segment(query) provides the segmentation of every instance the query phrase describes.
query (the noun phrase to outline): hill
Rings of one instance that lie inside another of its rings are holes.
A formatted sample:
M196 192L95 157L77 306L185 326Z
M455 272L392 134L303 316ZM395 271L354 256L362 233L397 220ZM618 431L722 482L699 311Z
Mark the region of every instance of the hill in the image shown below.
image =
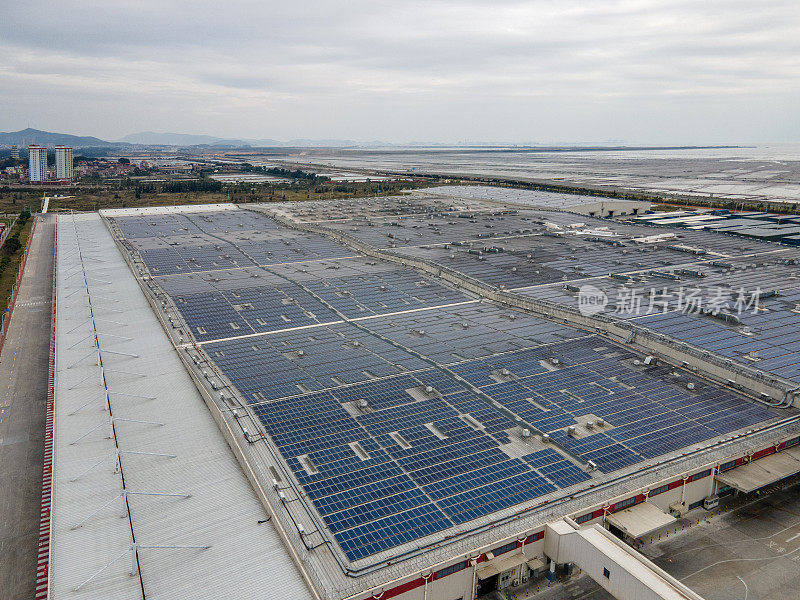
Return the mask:
M191 146L208 145L243 146L260 145L261 140L226 139L207 135L198 135L167 132L159 132L145 131L127 135L119 140L119 142L143 145ZM274 139L269 141L274 143Z
M199 135L165 132L144 131L127 135L119 140L120 142L143 145L192 146L220 146L243 147L347 147L358 146L357 142L351 140L329 139L294 139L286 141L281 141L273 139L255 139L223 138L206 135Z
M0 132L0 145L8 145L17 144L21 146L32 144L38 144L47 146L64 145L75 147L86 147L113 146L117 144L89 136L79 136L67 134L42 131L36 129L28 128L15 132Z

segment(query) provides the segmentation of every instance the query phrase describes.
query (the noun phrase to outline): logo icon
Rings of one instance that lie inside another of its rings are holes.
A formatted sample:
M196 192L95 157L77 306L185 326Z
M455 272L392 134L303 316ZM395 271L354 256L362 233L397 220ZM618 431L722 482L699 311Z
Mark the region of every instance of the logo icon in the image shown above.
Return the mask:
M578 294L578 308L580 313L585 316L591 316L603 312L608 302L608 297L604 291L592 285L587 284L580 286Z

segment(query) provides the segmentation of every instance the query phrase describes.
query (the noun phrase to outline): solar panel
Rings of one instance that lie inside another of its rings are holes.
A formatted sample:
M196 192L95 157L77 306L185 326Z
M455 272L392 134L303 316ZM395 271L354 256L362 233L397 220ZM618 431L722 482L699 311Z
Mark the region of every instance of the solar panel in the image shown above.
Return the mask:
M701 384L690 392L665 369L634 369L631 350L569 327L480 302L411 271L359 257L322 236L290 230L255 212L234 210L217 213L127 217L115 219L180 312L196 342L248 402L304 492L349 559L356 560L592 480L586 461L593 461L601 473L610 473L774 417L768 408ZM486 270L477 261L466 271L488 279L528 259L511 251ZM548 447L520 438L521 424L548 434L555 443ZM586 422L588 415L606 420L604 426L570 435L566 428ZM566 273L567 264L553 252L545 278ZM681 318L652 319L666 326L682 324ZM786 346L794 341L776 336Z

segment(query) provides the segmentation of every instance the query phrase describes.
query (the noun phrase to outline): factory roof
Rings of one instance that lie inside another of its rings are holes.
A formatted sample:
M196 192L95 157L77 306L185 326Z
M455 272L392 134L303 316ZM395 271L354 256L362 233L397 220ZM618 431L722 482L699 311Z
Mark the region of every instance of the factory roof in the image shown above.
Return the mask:
M98 214L58 216L54 474L50 598L238 598L249 597L256 588L266 597L308 599L313 597L272 522L258 523L267 516L175 350Z
M641 353L586 331L485 302L471 293L394 262L343 246L334 237L345 232L395 256L450 261L475 280L500 285L501 278L562 284L566 272L579 280L607 274L610 256L641 272L638 261L678 256L691 263L710 250L717 259L759 250L758 244L721 237L708 249L706 234L682 231L677 249L630 241L654 230L554 212L482 207L461 201L408 200L403 204L359 199L360 209L341 219L350 203L328 204L327 235L293 228L262 213L241 210L149 212L145 215L105 213L181 352L190 359L199 382L219 395L214 406L247 430L244 456L261 467L262 487L288 532L289 543L335 596L341 597L537 525L561 511L578 510L590 501L581 490L611 494L630 477L653 478L700 465L724 448L716 443L773 424L784 414L693 376L676 379L669 366L645 366ZM314 210L301 204L264 207L277 215ZM713 447L702 456L683 456L687 448ZM550 443L523 431L548 433ZM343 568L359 574L359 580L346 579ZM471 246L446 242L457 235ZM581 254L581 273L570 257Z
M607 203L617 203L625 205L650 204L650 201L630 200L598 196L552 192L490 186L442 186L424 190L420 193L444 198L471 199L522 205L532 207L566 210L580 206Z

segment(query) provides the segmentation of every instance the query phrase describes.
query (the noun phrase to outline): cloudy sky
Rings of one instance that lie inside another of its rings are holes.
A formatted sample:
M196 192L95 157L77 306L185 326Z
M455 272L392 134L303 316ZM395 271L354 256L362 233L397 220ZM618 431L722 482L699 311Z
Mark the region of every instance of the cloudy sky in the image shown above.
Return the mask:
M49 1L3 2L0 23L0 131L28 127L114 139L144 130L252 138L337 138L398 142L544 142L713 143L800 140L800 9L796 0L550 0L240 1L137 0L133 2Z

